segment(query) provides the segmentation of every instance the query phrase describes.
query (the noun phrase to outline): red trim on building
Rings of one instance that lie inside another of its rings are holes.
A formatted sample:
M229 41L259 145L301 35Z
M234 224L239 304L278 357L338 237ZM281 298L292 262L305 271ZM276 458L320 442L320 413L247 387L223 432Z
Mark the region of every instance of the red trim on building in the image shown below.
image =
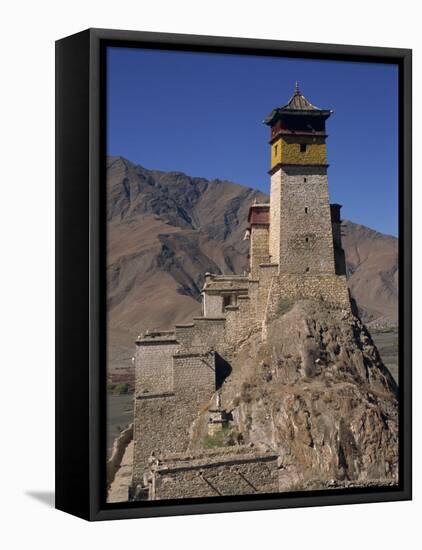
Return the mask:
M252 205L249 210L248 221L252 226L257 224L262 225L269 225L269 211L270 205Z

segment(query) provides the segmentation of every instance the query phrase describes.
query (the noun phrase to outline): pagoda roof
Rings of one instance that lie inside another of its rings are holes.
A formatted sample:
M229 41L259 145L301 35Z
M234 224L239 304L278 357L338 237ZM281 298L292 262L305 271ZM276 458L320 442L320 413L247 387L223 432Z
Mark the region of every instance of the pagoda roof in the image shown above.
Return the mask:
M296 83L295 92L286 105L273 109L269 115L264 120L264 124L271 125L275 119L282 115L314 115L321 116L328 118L333 111L328 109L320 109L308 101L301 93L299 89L298 83Z

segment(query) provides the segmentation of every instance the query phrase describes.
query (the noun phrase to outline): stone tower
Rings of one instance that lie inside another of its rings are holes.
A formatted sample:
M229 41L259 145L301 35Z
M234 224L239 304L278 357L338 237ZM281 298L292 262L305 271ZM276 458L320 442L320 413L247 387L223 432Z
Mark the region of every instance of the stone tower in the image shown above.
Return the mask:
M328 191L325 123L332 111L315 107L301 94L297 84L295 92L287 104L272 111L264 121L271 129L270 143L271 149L271 183L269 245L270 262L279 266L279 273L335 274L335 268L332 225Z

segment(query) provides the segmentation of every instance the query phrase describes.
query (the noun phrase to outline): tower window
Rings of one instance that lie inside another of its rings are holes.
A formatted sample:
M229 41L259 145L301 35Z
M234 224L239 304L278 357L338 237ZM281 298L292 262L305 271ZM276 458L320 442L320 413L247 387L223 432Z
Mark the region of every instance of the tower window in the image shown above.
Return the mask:
M307 145L305 144L300 144L300 152L306 152Z
M275 145L274 148L274 155L276 156L277 155L278 145Z
M309 240L309 239L307 236L305 239L305 242L308 242Z
M308 209L309 208L305 207L305 213L308 213ZM306 179L306 178L305 177L305 179Z
M306 183L307 182L307 178L305 176L304 178L304 182Z

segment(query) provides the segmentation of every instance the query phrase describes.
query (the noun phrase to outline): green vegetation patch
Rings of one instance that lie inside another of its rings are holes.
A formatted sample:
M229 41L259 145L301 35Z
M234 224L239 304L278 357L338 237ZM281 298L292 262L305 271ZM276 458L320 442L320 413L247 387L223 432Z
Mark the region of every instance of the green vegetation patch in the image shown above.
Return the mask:
M279 317L285 314L292 309L293 305L294 305L294 301L290 299L281 299L278 304L276 313Z
M234 430L227 426L221 429L214 434L205 436L203 440L203 444L204 448L208 449L221 447L234 446L236 443L236 434Z

